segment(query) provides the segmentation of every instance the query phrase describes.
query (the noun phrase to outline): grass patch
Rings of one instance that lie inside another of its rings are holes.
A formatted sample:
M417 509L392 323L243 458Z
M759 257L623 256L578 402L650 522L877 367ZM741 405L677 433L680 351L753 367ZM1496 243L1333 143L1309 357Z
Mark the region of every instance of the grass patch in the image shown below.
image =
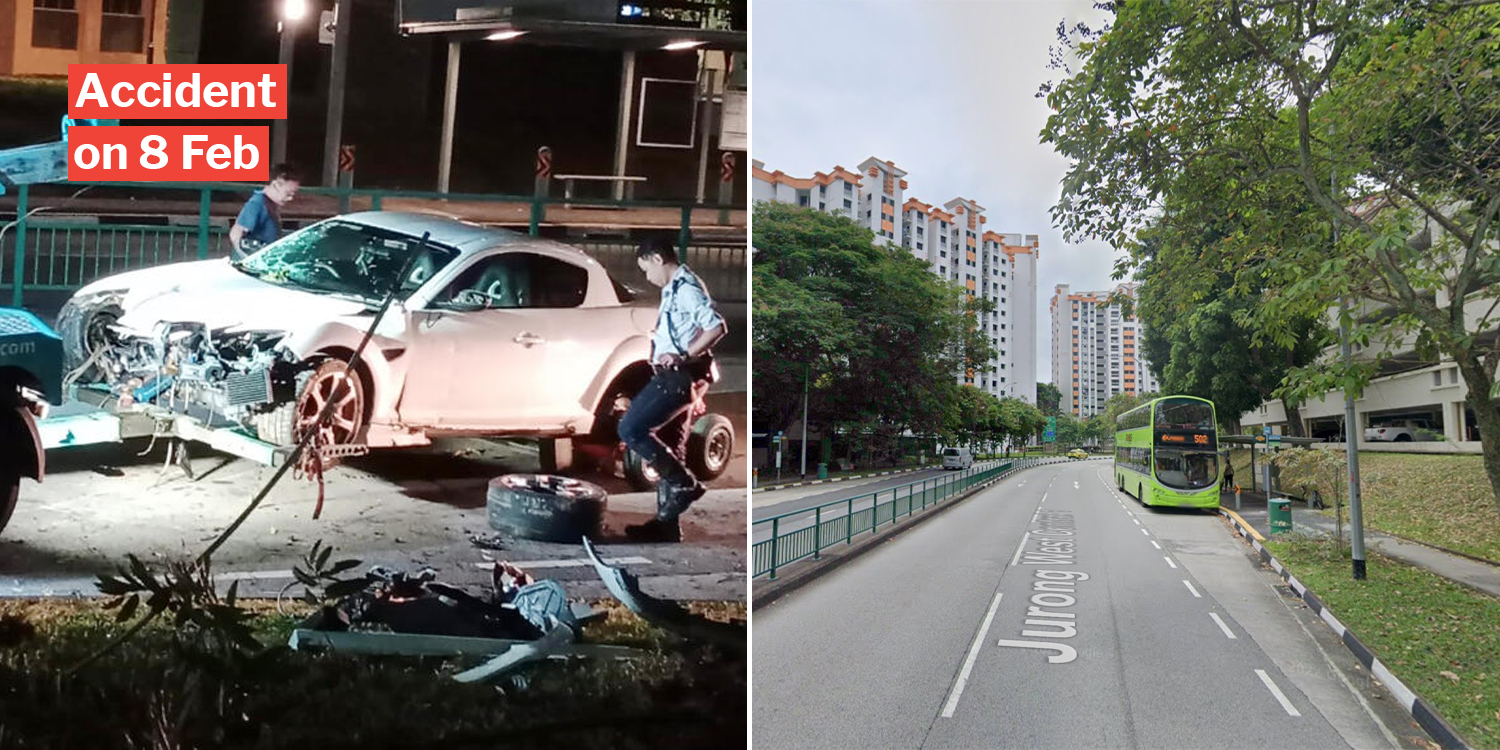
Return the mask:
M1431 545L1447 548L1500 563L1500 517L1480 455L1431 455L1361 452L1359 456L1364 519L1367 526ZM1295 495L1306 497L1307 490L1315 487L1329 505L1344 489L1325 478L1321 481L1291 472L1283 472L1279 485ZM1250 488L1248 451L1235 451L1232 458L1238 483L1246 489ZM1324 513L1332 518L1332 509ZM1347 507L1343 512L1347 523Z
M1441 577L1368 550L1368 581L1352 582L1349 551L1330 539L1301 538L1266 542L1266 546L1348 626L1407 685L1430 702L1475 748L1500 748L1500 622L1500 599L1466 588Z
M618 747L639 748L712 746L746 734L747 664L743 658L684 645L644 622L615 602L595 603L609 617L584 631L589 641L638 647L647 652L637 659L552 661L523 670L523 681L503 679L482 685L462 685L449 679L462 665L455 660L305 654L277 648L256 660L236 660L204 671L176 639L169 623L154 623L121 649L74 675L66 671L122 630L97 602L0 600L0 748L325 747ZM254 604L256 637L268 645L284 644L302 611L281 615L269 604ZM697 603L690 608L717 619L744 619L745 605L738 603Z

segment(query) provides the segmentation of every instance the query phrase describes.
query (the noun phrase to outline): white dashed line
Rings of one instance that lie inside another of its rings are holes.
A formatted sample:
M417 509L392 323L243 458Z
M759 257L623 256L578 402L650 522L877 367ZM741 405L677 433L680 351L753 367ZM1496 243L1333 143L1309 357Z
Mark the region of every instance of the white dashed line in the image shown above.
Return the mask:
M1163 556L1165 561L1166 559L1167 564L1175 570L1178 566L1168 557Z
M1156 549L1161 550L1162 548L1155 540L1151 540L1151 542Z
M1237 637L1216 613L1210 612L1210 616L1229 639L1237 639Z
M1029 538L1029 530L1024 535L1010 564L1012 566L1017 565L1020 557Z
M1261 680L1272 693L1283 708L1290 716L1297 717L1301 716L1300 712L1292 705L1285 695L1276 685L1264 670L1256 669L1255 671Z
M1137 525L1141 525L1139 520L1137 519L1132 518L1132 521Z
M1143 534L1149 536L1149 531L1143 528L1142 527L1141 531Z
M1195 598L1202 598L1200 593L1193 586L1189 580L1184 579L1183 582Z
M942 714L943 718L952 718L954 714L959 699L968 679L988 629L991 624L1003 594L997 592L978 632L959 675L956 680Z

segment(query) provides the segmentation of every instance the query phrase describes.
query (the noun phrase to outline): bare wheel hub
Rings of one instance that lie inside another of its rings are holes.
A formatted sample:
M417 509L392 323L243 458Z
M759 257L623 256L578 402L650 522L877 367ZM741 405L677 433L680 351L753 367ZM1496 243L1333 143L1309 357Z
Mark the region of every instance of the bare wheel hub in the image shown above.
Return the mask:
M319 439L322 444L329 445L349 443L355 440L360 426L362 405L355 386L351 381L353 374L345 370L318 371L308 383L299 399L296 426L298 436L303 435L312 427L327 404L332 401L333 405L327 418L319 427Z

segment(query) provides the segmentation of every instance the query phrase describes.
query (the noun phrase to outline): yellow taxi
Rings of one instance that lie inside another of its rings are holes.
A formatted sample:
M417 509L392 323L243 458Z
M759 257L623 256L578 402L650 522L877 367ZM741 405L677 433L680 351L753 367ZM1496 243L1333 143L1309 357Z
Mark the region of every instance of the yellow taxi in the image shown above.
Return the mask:
M1082 449L1075 448L1066 454L1069 458L1076 459L1088 459L1088 453Z

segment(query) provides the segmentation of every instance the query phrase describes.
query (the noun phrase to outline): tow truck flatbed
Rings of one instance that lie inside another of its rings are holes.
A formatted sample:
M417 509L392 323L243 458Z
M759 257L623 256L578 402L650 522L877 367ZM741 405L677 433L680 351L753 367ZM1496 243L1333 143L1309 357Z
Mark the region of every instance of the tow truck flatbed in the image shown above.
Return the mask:
M219 451L270 466L279 466L284 461L290 450L260 440L249 434L238 424L196 408L176 410L158 404L135 404L121 406L118 398L108 392L92 388L76 386L70 389L69 398L36 423L44 450L110 443L119 443L136 438L172 438L201 443Z

